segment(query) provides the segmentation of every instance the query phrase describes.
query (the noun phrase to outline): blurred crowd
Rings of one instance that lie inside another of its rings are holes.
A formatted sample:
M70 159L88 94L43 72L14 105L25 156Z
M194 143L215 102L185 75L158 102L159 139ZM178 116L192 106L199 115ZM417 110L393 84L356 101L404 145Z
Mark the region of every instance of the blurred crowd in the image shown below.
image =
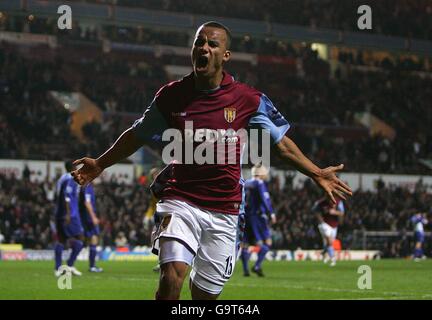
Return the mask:
M226 68L238 80L255 87L268 95L293 126L291 134L309 157L321 165L327 165L336 159L347 164L346 170L350 171L394 173L428 173L428 169L420 163L419 159L432 158L432 131L424 130L432 121L432 79L397 67L381 68L377 70L358 70L355 61L361 65L362 60L342 51L338 58L342 61L332 73L330 64L319 57L317 51L307 45L298 47L289 46L289 64L269 64L264 62L257 65L241 62L231 61ZM121 132L131 125L133 119L138 118L150 103L158 88L169 81L169 76L163 67L167 65L188 66L190 58L171 55L155 58L153 54L112 52L104 54L98 50L71 45L59 50L44 48L32 48L31 53L28 49L2 43L0 47L0 97L3 105L0 111L0 158L64 159L88 155L96 156L112 144ZM105 113L102 122L91 122L83 127L84 140L79 141L70 131L72 114L50 96L50 90L82 92L99 106ZM357 114L372 113L394 129L393 136L370 136L366 128L360 125ZM349 133L328 134L328 129L345 130ZM129 115L127 121L123 121L125 115ZM276 165L283 165L276 160Z
M372 8L373 24L372 33L413 38L432 39L432 3L428 0L382 0L378 1L368 0L324 0L288 1L282 0L262 1L254 0L233 2L228 0L213 1L209 0L148 0L144 1L136 0L74 0L81 2L112 4L123 6L140 7L149 9L171 11L207 15L228 17L264 21L274 23L308 26L314 28L327 28L345 31L358 31L357 21L360 15L356 12L360 5L368 5Z
M55 181L31 181L27 178L18 179L13 176L0 174L0 232L3 236L6 243L21 243L27 248L43 249L52 247L54 241L53 234L55 199ZM144 214L147 209L149 198L148 185L138 183L131 185L121 184L114 179L97 185L95 189L97 199L97 213L101 226L101 246L138 246L149 245L150 239L151 225L144 223Z
M368 238L367 249L373 249L380 248L384 256L401 257L407 256L412 253L413 243L412 236L408 236L407 232L413 231L413 226L409 220L415 212L425 212L431 217L432 194L426 192L425 186L419 181L414 191L393 185L385 185L380 179L376 185L376 191L356 191L353 196L345 203L346 213L338 228L338 237L344 249L358 249L362 247L362 231L395 231L397 236L390 237L381 237L379 242L369 242L374 240ZM269 189L279 221L273 227L273 234L274 246L278 248L288 248L292 250L299 248L309 248L320 249L321 237L316 226L317 220L310 210L316 200L322 197L322 193L310 180L306 180L303 187L295 189L289 175L287 175L286 183L282 189L278 188L279 183L274 180L269 183ZM426 251L429 256L432 246L432 239L428 238L426 242ZM431 230L431 224L426 226L426 230Z
M391 238L382 238L380 244L372 243L367 245L374 249L380 248L385 256L408 256L413 246L412 237L406 233L414 230L408 219L419 210L431 215L432 195L427 193L425 187L420 183L413 192L397 187L377 182L377 191L373 192L357 191L351 199L345 203L346 213L338 230L338 236L344 249L361 249L362 244L356 236L356 232L366 231L396 231L398 236ZM12 176L0 174L0 233L6 243L21 243L27 248L52 248L53 242L52 231L53 219L55 183L48 181L31 182L28 178L18 179ZM150 201L148 185L151 181L143 175L132 185L120 184L114 179L95 185L97 214L100 220L101 236L101 245L113 247L128 246L149 246L153 223L145 217ZM310 211L313 205L322 195L315 185L308 180L300 187L294 189L291 176L287 175L284 187L280 188L279 179L273 178L269 183L269 190L277 217L277 223L272 225L274 248L294 250L298 248L307 249L321 249L321 239L317 226L317 217ZM428 256L432 247L432 239L427 238L425 251ZM426 231L431 231L430 225L426 225Z
M167 45L183 47L189 47L193 40L193 34L180 30L153 28L139 25L135 26L111 24L83 24L77 20L73 21L72 30L62 30L57 27L57 20L52 18L38 17L30 19L23 17L11 17L13 18L0 20L0 30L30 33L56 35L60 41L69 40L77 42L88 42L97 43L107 39L112 42L140 44L149 46L156 45ZM260 37L246 33L242 36L234 35L231 47L231 51L286 57L298 57L298 49L293 47L289 41L272 37L273 36ZM372 64L367 62L361 50L356 53L351 51L339 53L338 57L339 61L353 65L372 65L390 70L431 70L431 63L422 58L417 61L407 57L393 61L387 58L373 59Z

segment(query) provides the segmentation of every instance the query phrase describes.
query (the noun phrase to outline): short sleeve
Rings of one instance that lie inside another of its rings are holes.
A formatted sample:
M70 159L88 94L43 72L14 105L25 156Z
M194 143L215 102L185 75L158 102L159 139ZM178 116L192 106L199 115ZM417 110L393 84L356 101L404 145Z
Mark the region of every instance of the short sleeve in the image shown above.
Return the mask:
M158 109L156 105L156 99L154 99L150 105L146 110L141 118L137 119L132 126L132 129L140 140L149 142L151 141L156 142L160 142L163 131L167 126L164 117Z
M279 143L290 127L290 125L284 117L276 108L271 101L266 95L262 94L260 98L258 109L256 113L249 121L249 126L252 128L257 128L264 129L269 131L271 140L273 144Z

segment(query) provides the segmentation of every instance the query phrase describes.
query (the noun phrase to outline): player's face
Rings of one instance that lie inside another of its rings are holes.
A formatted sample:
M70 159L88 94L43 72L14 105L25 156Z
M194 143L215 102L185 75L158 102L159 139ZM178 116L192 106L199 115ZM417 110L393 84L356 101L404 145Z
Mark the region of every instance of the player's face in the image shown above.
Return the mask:
M268 175L266 174L262 174L264 175L260 175L259 178L264 181L268 181L269 179Z
M201 27L197 31L191 53L192 63L195 74L207 77L211 77L222 71L222 64L230 59L230 51L228 51L226 47L227 41L227 35L225 30L213 27Z

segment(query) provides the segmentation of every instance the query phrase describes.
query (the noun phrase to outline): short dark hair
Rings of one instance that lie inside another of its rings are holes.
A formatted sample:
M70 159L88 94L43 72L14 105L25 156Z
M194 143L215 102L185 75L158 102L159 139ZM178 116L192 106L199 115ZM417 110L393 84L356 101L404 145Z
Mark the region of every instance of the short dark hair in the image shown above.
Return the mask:
M71 172L74 168L74 166L71 160L67 160L66 162L65 160L64 166L65 164L65 168L67 172Z
M228 49L229 49L231 44L232 38L231 32L228 27L227 27L221 23L220 23L216 21L208 21L201 25L201 27L212 27L221 29L225 30L227 36L226 47Z

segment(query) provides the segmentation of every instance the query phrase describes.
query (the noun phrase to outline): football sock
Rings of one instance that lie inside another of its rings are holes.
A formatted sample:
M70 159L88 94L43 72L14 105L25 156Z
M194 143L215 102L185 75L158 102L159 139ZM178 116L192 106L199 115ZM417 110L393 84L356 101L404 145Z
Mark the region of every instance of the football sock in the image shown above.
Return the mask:
M260 250L258 254L258 259L254 267L256 269L260 269L261 267L261 265L264 260L267 253L270 249L266 244L262 244Z
M333 245L332 247L331 245L327 247L327 251L328 253L330 258L333 259L334 257L334 250Z
M83 247L83 242L79 240L73 240L72 247L72 251L69 258L67 262L67 264L69 267L73 266L79 254Z
M96 253L97 255L96 245L90 245L89 248L89 262L90 268L91 268L95 267Z
M60 243L56 243L54 250L55 252L55 270L58 270L60 267L62 263L62 254L64 249L64 245Z
M247 248L242 248L241 254L241 258L243 266L243 270L245 274L249 273L248 263L250 258L250 254Z

